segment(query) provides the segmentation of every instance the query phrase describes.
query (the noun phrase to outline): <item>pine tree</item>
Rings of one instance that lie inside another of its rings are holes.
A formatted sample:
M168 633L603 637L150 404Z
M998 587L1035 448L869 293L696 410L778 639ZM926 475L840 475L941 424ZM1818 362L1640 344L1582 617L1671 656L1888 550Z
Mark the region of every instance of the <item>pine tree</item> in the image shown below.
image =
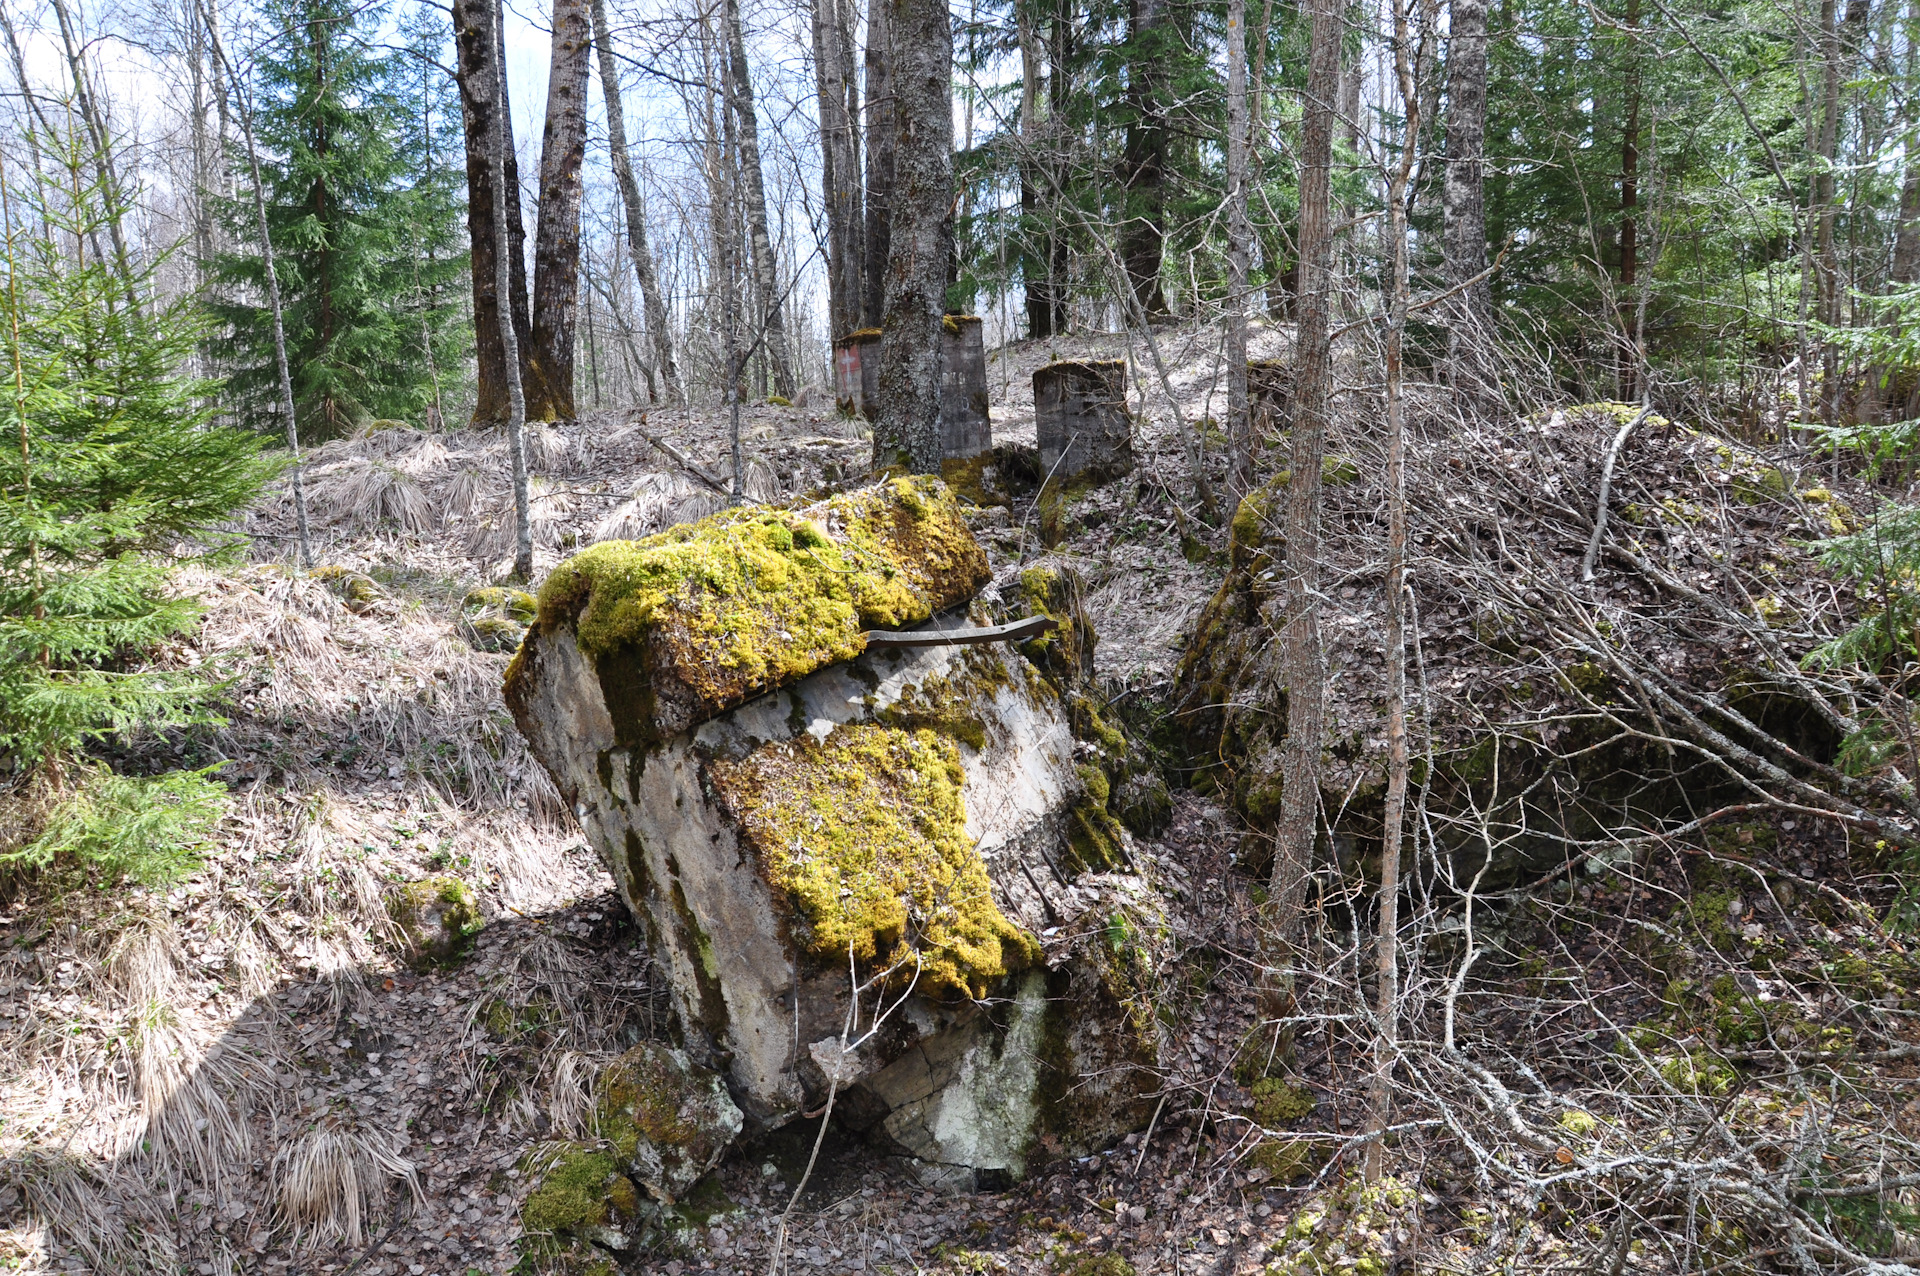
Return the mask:
M417 59L372 51L365 40L378 15L337 0L272 0L267 20L288 34L259 65L255 117L293 373L296 415L302 439L334 438L373 418L431 419L449 370L463 365L471 337L457 310L457 285L465 271L453 150L440 130L458 116L421 81ZM214 308L224 327L222 350L234 369L229 383L241 409L265 429L273 398L274 362L260 306L261 259L240 251L221 258L215 271L227 294ZM231 201L237 243L250 242L240 223L249 214L250 194Z
M101 184L84 182L86 150L68 142L71 203L5 189L5 276L0 282L0 647L0 753L29 774L10 793L17 801L25 785L58 801L38 836L20 846L0 845L0 869L76 858L111 875L156 881L184 867L218 810L219 786L196 772L149 778L122 777L80 755L90 741L135 730L207 721L208 681L192 674L128 669L140 651L190 628L198 608L166 587L169 563L207 554L208 532L255 498L274 468L254 434L210 422L209 385L179 375L205 330L189 301L137 310L126 305L127 281L113 262L89 250L109 207ZM131 280L135 296L153 296L154 262ZM59 139L40 139L44 151L59 154ZM22 223L51 231L22 235Z

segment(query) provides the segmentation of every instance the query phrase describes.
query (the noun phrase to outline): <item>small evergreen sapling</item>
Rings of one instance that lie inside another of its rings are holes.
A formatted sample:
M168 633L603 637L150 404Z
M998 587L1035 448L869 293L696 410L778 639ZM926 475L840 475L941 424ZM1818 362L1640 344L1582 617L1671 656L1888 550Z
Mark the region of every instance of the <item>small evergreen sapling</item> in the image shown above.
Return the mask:
M140 652L189 630L199 608L168 588L169 565L213 554L208 534L256 496L275 468L253 435L210 422L208 386L179 374L203 329L191 303L127 305L125 282L111 264L84 251L107 214L99 185L74 181L70 198L33 192L27 218L15 220L16 193L0 170L0 207L5 219L5 275L0 284L0 581L0 753L14 759L16 793L36 784L57 802L43 828L23 845L0 845L0 868L76 863L109 876L159 881L189 868L219 811L222 788L200 771L145 778L118 775L80 753L90 742L139 730L214 721L207 704L216 686L201 674L135 668ZM133 280L135 296L154 298L151 264ZM62 162L84 174L85 153L69 145ZM47 232L29 236L20 227L38 224Z

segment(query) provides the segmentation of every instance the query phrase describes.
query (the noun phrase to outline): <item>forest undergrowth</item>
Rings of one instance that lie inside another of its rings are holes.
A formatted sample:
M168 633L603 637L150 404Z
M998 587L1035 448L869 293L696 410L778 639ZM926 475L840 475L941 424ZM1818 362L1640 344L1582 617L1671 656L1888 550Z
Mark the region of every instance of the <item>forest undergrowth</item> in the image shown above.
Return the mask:
M1344 481L1329 485L1331 694L1328 856L1284 993L1261 925L1262 771L1278 730L1261 662L1268 568L1284 548L1256 500L1212 527L1194 515L1186 426L1208 441L1222 381L1206 330L1167 330L1181 411L1137 382L1138 470L1044 516L1013 452L974 524L999 576L1050 560L1086 578L1103 690L1184 787L1164 837L1134 846L1133 867L1170 899L1166 933L1143 944L1169 1049L1153 1123L1102 1155L1056 1162L1038 1148L1026 1181L975 1196L942 1196L832 1129L781 1256L787 1271L1132 1273L1906 1271L1920 1252L1920 976L1904 887L1913 818L1902 684L1806 659L1878 614L1873 589L1819 566L1809 542L1861 531L1889 491L1807 449L1752 446L1613 409L1457 422L1431 396L1413 448L1418 634L1413 723L1423 776L1405 921L1401 1048L1386 1178L1363 1185L1371 935L1369 805L1378 782L1379 465L1363 428L1335 427ZM293 566L290 509L273 496L245 517L252 559L180 574L206 617L153 660L224 678L223 722L153 733L102 755L128 774L219 764L229 804L199 869L167 887L13 889L0 920L0 1263L29 1271L499 1272L582 1265L521 1234L529 1152L545 1139L586 1135L595 1070L633 1041L666 1032L664 1002L631 919L502 708L497 686L526 607L503 578L514 549L502 436L386 428L314 450L305 471L321 566ZM641 535L718 507L725 414L668 410L529 429L537 572L593 540ZM805 1167L814 1121L733 1151L700 1206L699 1243L643 1260L644 1270L767 1272L777 1217ZM745 411L751 497L773 501L863 475L868 444L821 406ZM1123 337L1010 346L990 366L998 439L1031 443L1027 373L1054 355L1127 354ZM1243 629L1226 706L1182 702L1226 609ZM1614 507L1595 539L1592 491L1611 448ZM1256 334L1255 357L1285 348L1271 329Z

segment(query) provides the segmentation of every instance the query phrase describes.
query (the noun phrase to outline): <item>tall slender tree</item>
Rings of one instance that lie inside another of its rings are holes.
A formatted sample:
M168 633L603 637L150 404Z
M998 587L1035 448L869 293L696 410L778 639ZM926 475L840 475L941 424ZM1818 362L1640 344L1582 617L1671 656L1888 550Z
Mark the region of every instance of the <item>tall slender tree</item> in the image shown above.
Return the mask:
M554 0L547 104L542 144L538 214L534 248L534 275L529 347L524 367L528 418L542 421L569 420L577 416L574 393L577 300L579 295L581 216L586 129L586 97L592 39L587 0Z
M591 12L606 111L612 165L623 200L628 241L654 357L654 365L668 398L679 399L682 392L667 308L661 292L648 234L646 209L628 149L619 76L613 49L605 0L592 0Z
M865 324L878 327L884 319L887 272L890 253L898 105L893 81L892 18L890 0L869 0L865 58L866 84L866 163L865 234L863 276Z
M906 467L916 472L939 472L942 456L941 422L942 330L953 202L951 79L952 51L950 20L946 0L875 0L874 11L886 10L891 42L892 127L896 138L890 244L885 283L884 342L878 385L880 408L874 428L875 468Z
M723 7L730 68L730 104L737 136L740 191L749 242L755 342L764 346L776 392L790 400L796 390L783 320L774 251L770 234L758 136L759 130L738 0L724 0Z
M821 131L823 201L827 226L828 321L830 337L837 339L859 328L863 318L861 277L864 260L865 224L860 155L860 87L853 63L854 0L813 0L813 40Z
M1252 234L1248 211L1248 169L1249 133L1245 0L1227 0L1227 135L1226 139L1227 217L1227 275L1226 346L1230 467L1228 487L1233 496L1243 495L1251 487L1253 442L1248 400L1248 296Z
M1286 523L1286 624L1281 628L1279 666L1287 691L1287 731L1283 753L1283 793L1270 900L1275 925L1283 936L1295 933L1305 899L1318 827L1325 706L1325 675L1319 611L1322 541L1322 475L1332 386L1331 321L1334 228L1331 223L1331 171L1336 101L1340 80L1343 7L1339 0L1310 0L1311 30L1300 140L1299 279L1294 418Z
M1122 162L1126 194L1123 220L1119 232L1120 251L1134 295L1150 316L1162 316L1168 311L1161 280L1166 232L1166 172L1168 157L1167 105L1164 99L1168 50L1165 0L1130 0L1128 9L1127 72L1127 123Z
M1455 387L1476 398L1487 393L1492 383L1489 353L1492 320L1491 285L1481 277L1487 266L1484 165L1487 86L1487 0L1449 0L1448 71L1443 203L1444 268L1447 285L1460 290L1448 303L1448 374Z
M519 179L505 89L501 82L502 45L497 0L454 0L452 8L465 140L468 196L467 202L478 393L472 419L478 424L501 424L508 419L507 372L497 316L500 296L505 295L514 330L516 350L526 349L530 338L524 262L524 230L520 214ZM499 206L506 221L504 238L495 234L492 176L496 151L504 152L506 183ZM509 268L504 274L495 268L494 254L503 242L509 255Z

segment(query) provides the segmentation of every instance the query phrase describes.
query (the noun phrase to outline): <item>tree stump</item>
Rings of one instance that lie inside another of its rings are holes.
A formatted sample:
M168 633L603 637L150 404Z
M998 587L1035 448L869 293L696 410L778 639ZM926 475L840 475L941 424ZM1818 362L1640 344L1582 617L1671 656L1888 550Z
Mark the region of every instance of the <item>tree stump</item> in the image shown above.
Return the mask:
M877 413L878 383L882 334L878 327L857 330L835 343L835 373L837 405L842 414L872 420Z
M1081 477L1099 484L1123 476L1134 469L1130 418L1126 405L1125 361L1060 361L1041 367L1032 375L1040 469L1055 483Z
M1291 427L1294 393L1294 366L1290 361L1272 360L1255 360L1248 363L1248 395L1253 437L1260 443L1271 444Z

